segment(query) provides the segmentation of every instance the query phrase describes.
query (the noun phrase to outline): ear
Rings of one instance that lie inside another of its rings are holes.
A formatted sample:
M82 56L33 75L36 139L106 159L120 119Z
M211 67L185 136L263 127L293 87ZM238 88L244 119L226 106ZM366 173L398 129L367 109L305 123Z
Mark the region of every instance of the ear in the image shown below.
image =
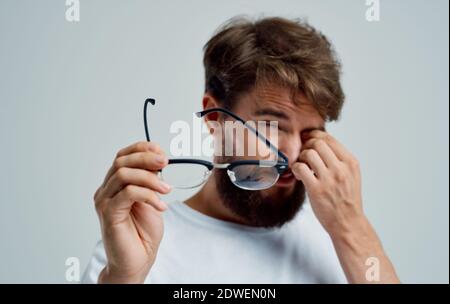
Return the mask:
M215 97L208 93L205 93L202 100L203 110L220 107L220 104ZM205 116L204 117L205 122L209 129L211 134L215 124L216 126L218 122L219 124L219 120L220 116L219 113L212 113Z

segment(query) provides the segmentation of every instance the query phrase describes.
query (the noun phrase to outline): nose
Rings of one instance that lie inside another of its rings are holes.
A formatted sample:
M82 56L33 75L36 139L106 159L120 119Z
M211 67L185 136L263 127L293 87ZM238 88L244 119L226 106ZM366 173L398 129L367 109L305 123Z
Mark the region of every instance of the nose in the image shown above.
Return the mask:
M284 137L279 139L279 150L288 157L289 162L289 166L296 162L299 156L302 145L302 142L300 136L291 136L289 137Z

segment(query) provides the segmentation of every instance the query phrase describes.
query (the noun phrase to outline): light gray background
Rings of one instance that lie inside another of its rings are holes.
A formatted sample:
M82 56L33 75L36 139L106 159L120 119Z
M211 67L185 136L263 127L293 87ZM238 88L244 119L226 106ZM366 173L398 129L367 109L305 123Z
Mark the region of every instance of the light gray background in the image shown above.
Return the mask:
M238 14L305 17L333 41L343 63L343 83L347 98L341 121L328 127L361 160L365 209L378 232L403 282L449 282L449 143L448 139L449 85L448 1L381 0L381 21L372 23L365 21L365 0L191 1L131 1L81 0L81 22L72 24L65 20L65 1L1 0L0 7L0 282L65 282L66 257L79 257L83 270L100 235L92 197L118 149L144 138L141 107L146 96L157 97L158 103L150 115L152 137L168 150L170 140L169 125L175 118L192 122L191 113L200 109L203 87L202 46L221 23ZM165 200L187 197L187 192L177 191Z

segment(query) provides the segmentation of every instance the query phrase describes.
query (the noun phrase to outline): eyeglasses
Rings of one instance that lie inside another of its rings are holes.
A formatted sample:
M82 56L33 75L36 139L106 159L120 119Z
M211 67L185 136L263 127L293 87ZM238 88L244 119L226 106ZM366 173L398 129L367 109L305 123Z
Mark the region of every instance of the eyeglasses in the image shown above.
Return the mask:
M168 165L164 169L160 171L161 178L168 183L174 188L183 189L191 189L200 186L205 183L211 174L213 169L225 169L232 183L241 189L254 191L267 189L273 186L278 180L280 176L288 167L288 158L255 128L249 124L244 120L232 112L222 108L213 108L195 113L197 117L201 118L208 114L220 112L228 115L241 123L254 134L277 156L278 160L237 160L227 163L216 163L204 160L187 158L173 159L169 159ZM144 124L147 141L150 141L147 120L147 107L149 103L155 105L155 99L147 98L144 104Z

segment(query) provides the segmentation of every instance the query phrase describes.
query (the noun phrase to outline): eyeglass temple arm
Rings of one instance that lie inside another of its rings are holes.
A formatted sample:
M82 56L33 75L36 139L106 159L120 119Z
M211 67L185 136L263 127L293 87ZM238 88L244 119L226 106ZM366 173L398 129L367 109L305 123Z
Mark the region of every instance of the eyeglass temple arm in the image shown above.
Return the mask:
M147 119L147 107L150 102L153 105L155 105L155 99L149 98L148 97L145 101L144 106L144 113L143 111L144 119L144 123L146 138L147 141L150 142L150 138L149 133Z
M269 148L276 153L287 163L288 163L288 157L280 151L266 138L258 132L258 130L247 124L248 123L235 114L225 109L221 108L213 108L206 110L195 113L198 117L202 117L210 113L215 112L221 112L226 114L241 122L250 130L254 133L261 139L262 139Z
M269 140L259 133L256 129L249 125L241 118L235 114L225 109L221 108L213 108L198 112L195 114L199 117L202 117L210 113L215 112L221 112L231 116L232 117L241 122L250 130L261 139L262 139L269 148L276 153L286 162L288 162L288 158L272 144ZM151 141L149 134L147 118L147 107L149 103L155 106L155 99L151 98L147 98L145 101L143 114L144 118L144 125L145 129L146 139L149 143Z

